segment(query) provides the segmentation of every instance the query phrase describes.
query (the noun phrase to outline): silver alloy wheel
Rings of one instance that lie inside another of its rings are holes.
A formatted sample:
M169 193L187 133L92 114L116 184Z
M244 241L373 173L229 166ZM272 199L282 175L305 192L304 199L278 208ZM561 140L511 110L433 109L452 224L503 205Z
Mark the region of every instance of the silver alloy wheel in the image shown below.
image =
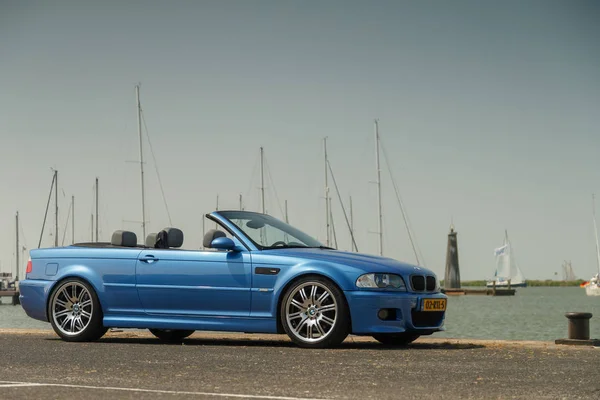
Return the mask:
M64 284L58 288L53 298L51 306L51 312L54 323L61 333L67 336L73 336L79 334L84 331L89 324L93 314L93 303L91 295L87 288L81 282L72 281Z
M285 318L292 334L302 341L312 343L320 342L324 339L332 332L335 325L338 313L337 303L333 294L326 286L319 282L309 281L302 284L295 288L291 295L288 297L285 308Z

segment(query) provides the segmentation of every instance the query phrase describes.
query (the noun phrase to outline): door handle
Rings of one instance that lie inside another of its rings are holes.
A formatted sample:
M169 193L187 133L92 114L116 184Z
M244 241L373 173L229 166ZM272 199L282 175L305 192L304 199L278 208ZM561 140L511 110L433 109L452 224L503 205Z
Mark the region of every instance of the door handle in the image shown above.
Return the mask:
M152 263L156 261L158 261L159 260L152 255L147 255L139 259L141 261L147 263Z

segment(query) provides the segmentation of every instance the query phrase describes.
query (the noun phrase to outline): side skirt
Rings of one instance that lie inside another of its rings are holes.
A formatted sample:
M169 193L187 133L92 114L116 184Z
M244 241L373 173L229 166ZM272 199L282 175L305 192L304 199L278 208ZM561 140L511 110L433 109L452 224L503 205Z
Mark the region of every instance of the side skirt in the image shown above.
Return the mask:
M176 329L237 332L258 333L277 333L276 319L270 318L250 318L228 317L204 317L200 318L144 316L106 316L102 319L104 327L135 328Z

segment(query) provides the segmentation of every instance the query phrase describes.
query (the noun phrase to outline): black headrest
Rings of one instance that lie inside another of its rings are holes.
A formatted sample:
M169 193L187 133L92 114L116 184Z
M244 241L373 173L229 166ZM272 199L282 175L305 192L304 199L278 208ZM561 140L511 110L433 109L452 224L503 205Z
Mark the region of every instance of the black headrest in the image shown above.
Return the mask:
M147 235L145 242L145 246L150 248L154 248L155 246L157 237L157 233L151 233Z
M218 230L212 229L205 234L203 241L203 246L206 248L211 248L211 244L214 239L221 237L225 237L227 235L223 232Z
M137 246L137 237L134 232L121 230L116 230L112 235L111 240L111 244L115 246L133 247Z
M182 246L184 239L183 233L180 229L169 227L164 229L160 232L166 232L166 241L167 247L172 248L178 248Z
M166 249L169 247L168 244L167 232L166 230L162 230L157 233L157 234L154 246L154 248L159 248Z

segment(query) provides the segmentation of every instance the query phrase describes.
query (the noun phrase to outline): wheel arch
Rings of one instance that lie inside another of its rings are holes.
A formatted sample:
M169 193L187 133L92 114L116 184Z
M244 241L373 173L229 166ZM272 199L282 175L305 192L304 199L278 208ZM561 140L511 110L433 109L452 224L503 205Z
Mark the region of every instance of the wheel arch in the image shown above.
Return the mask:
M95 293L99 303L102 314L103 316L104 312L103 303L101 299L100 293L102 292L103 286L101 282L97 282L93 275L92 275L90 280L90 275L86 276L82 274L78 273L74 270L70 270L72 271L66 272L56 279L53 284L49 287L48 291L48 295L46 301L46 315L49 322L50 320L50 305L52 297L57 288L61 285L61 283L69 279L73 279L74 278L82 281L90 286Z
M350 328L352 326L351 315L347 298L342 287L331 277L319 272L310 271L295 276L283 285L277 296L276 309L275 309L277 333L281 334L285 333L282 323L280 309L284 296L290 287L303 278L312 277L316 277L324 279L328 281L338 289L342 294L345 306L347 311Z

